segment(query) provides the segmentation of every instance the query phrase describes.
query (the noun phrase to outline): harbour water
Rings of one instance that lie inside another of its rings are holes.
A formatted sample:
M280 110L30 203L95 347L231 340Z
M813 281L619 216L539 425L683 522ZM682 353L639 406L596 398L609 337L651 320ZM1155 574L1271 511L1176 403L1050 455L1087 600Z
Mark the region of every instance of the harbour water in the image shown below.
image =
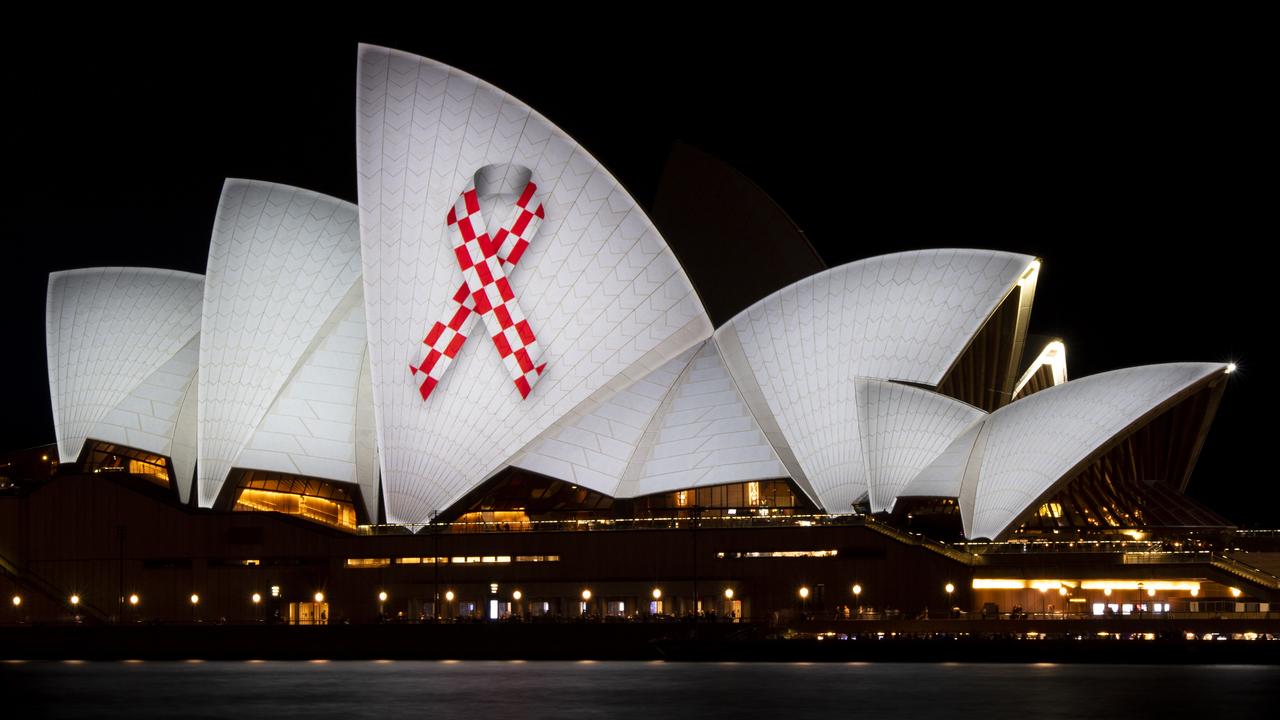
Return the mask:
M143 718L175 717L280 718L426 717L528 720L534 718L692 718L712 717L839 718L855 717L1027 719L1068 718L1273 717L1280 694L1280 666L1017 664L566 662L477 661L396 661L80 662L6 662L0 665L0 689L7 708L32 711L5 716Z

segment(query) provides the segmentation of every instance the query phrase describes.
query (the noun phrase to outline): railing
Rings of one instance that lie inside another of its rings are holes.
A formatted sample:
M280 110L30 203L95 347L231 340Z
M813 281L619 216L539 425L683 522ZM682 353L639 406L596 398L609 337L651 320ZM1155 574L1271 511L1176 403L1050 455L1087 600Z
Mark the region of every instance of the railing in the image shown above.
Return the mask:
M883 523L869 516L865 518L865 526L905 544L919 546L958 562L970 565L977 565L982 564L982 558L978 555L932 539L920 534L907 532Z
M669 517L618 519L542 520L496 521L369 525L359 525L356 532L361 535L404 535L435 532L443 534L519 532L609 531L647 529L663 530L678 529L693 530L695 522L699 529L755 527L820 526L861 526L868 520L867 516L814 514L810 515L778 515L764 516L745 513L741 515L706 517Z
M65 604L69 599L60 589L36 574L29 572L22 572L10 561L0 554L0 571L10 576L16 584L30 588L59 604ZM107 614L97 607L88 603L81 599L75 609L76 613L89 617L96 620L105 622L108 618Z

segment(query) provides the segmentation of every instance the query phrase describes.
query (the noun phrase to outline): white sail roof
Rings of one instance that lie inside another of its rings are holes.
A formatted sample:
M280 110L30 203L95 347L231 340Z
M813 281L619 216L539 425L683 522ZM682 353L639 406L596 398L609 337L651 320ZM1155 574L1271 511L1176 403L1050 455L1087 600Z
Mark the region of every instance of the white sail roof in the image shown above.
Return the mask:
M320 339L319 333L358 282L360 273L358 226L354 205L303 189L246 180L229 179L223 187L210 248L204 299L198 399L198 443L199 505L212 507L228 474L300 362Z
M881 256L837 267L793 284L748 308L716 332L716 338L737 384L798 485L828 512L844 513L869 490L855 392L856 377L936 385L1035 258L1031 256L983 250L927 250Z
M203 279L200 275L168 270L114 267L55 272L50 275L46 312L46 347L55 431L61 462L76 462L88 437L121 442L157 454L172 455L175 436L181 441L179 415L196 367L189 356L198 343ZM184 465L189 473L191 465L173 457L179 476Z
M486 83L446 65L397 51L363 45L358 53L357 160L363 262L373 390L388 521L422 522L483 481L562 417L615 395L620 375L631 379L662 365L709 336L712 326L686 275L650 221L618 182L578 144L526 105ZM444 226L447 211L480 168L504 164L530 169L545 208L545 218L520 263L509 275L511 286L540 343L547 369L526 400L516 394L486 333L475 331L426 402L408 368L423 362L423 338L435 320L446 320L446 305L462 279Z
M1157 409L1214 375L1226 371L1226 365L1211 363L1175 363L1122 369L1078 379L1035 393L996 411L987 418L962 473L959 498L967 538L997 538L1009 529L1012 523L1097 450Z
M583 413L573 413L557 422L511 464L578 484L608 495L625 498L689 488L786 476L786 471L735 386L713 340L690 349Z
M986 414L979 409L936 392L895 382L859 378L854 388L858 409L858 426L862 436L862 452L865 462L871 512L891 511L896 499L912 480L970 426Z
M279 472L359 484L370 514L377 512L378 490L371 390L368 379L366 334L362 287L357 282L317 333L315 342L296 368L233 465L237 467Z

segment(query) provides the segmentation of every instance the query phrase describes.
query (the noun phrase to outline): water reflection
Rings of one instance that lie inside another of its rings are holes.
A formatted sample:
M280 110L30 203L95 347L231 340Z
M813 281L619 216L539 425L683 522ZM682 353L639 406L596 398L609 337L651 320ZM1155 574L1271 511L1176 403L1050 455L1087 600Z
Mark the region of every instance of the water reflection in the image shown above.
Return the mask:
M841 718L856 707L858 715L921 718L1001 718L1162 717L1261 717L1280 684L1280 668L1267 666L1103 666L1062 664L1042 666L978 664L716 664L624 662L496 662L334 661L329 663L244 661L192 663L29 663L0 665L0 690L11 707L32 707L40 716L145 718L182 716L345 718L370 715L421 717L437 712L464 713L469 717L562 718L566 717L653 718L738 717Z

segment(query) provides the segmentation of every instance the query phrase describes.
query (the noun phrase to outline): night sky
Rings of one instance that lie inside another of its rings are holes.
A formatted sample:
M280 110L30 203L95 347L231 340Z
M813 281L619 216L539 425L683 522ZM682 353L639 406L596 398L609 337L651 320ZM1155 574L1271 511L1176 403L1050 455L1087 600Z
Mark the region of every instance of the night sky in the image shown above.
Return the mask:
M556 50L557 27L540 28L530 43L426 39L444 33L424 23L417 32L370 32L315 39L221 29L218 40L154 36L33 36L2 48L4 78L3 305L9 330L3 353L9 407L0 420L0 451L53 442L44 350L45 285L49 271L101 265L142 265L202 272L222 180L229 176L288 183L355 201L355 66L357 41L385 45L441 60L490 81L539 110L584 145L648 207L672 142L685 141L728 162L757 182L802 227L829 266L900 249L960 246L1019 251L1044 258L1030 332L1064 338L1072 378L1126 366L1171 361L1239 362L1189 488L1191 496L1242 525L1280 526L1276 481L1260 460L1271 428L1258 420L1275 387L1262 346L1272 294L1256 244L1275 236L1274 219L1263 222L1264 190L1259 168L1274 168L1274 117L1266 100L1274 86L1248 44L1129 36L935 42L936 36L903 31L889 38L867 30L823 39L806 33L788 41L690 30L601 39Z

